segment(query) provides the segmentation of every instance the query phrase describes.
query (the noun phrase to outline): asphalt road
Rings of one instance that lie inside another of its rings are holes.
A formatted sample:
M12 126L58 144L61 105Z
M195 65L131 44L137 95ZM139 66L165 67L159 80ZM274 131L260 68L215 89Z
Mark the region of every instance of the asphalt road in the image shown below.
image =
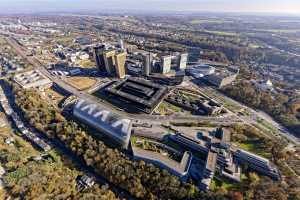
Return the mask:
M195 87L199 88L199 90L207 94L208 94L212 93L225 100L231 102L236 105L248 111L249 111L249 116L239 116L235 113L235 117L247 124L252 125L250 124L254 124L259 125L258 121L262 119L275 128L280 135L284 137L291 142L298 146L300 146L300 139L295 136L286 128L277 122L270 116L264 112L255 110L249 107L244 104L233 99L229 97L228 97L217 90L209 87L202 88L195 84L191 82L191 84ZM264 128L264 131L271 131L266 128Z
M118 186L111 183L105 178L96 173L92 167L86 165L86 164L82 158L80 158L67 148L65 146L61 141L53 139L48 138L48 137L41 133L40 132L39 136L44 139L51 142L52 145L59 149L66 155L73 160L74 164L75 162L79 168L83 171L93 175L96 179L98 183L103 184L101 185L107 184L109 185L111 190L120 198L123 198L131 200L135 200L136 198L134 197L128 192L124 190ZM37 64L37 62L32 62L32 61L29 63L33 64L33 63ZM39 67L39 69L43 70L43 68ZM33 129L34 129L34 127L30 127ZM23 55L21 54L23 57L24 55L23 53ZM73 88L68 88L71 89Z
M177 123L192 122L211 121L218 124L228 124L237 123L256 124L259 118L263 119L278 129L278 133L285 137L290 141L297 145L300 145L300 140L292 134L284 127L278 123L270 117L267 117L261 113L254 110L224 95L219 92L214 90L219 95L220 95L227 100L233 102L238 105L242 107L251 111L252 116L248 117L239 117L238 115L234 114L224 117L216 117L194 116L181 116L176 115L166 116L160 116L141 114L132 114L121 111L116 109L111 105L85 92L81 92L71 86L64 81L58 78L51 75L39 60L34 57L28 57L16 41L12 38L7 38L8 43L15 48L18 53L23 57L27 59L29 63L30 63L41 71L45 75L51 80L59 86L70 93L80 98L96 102L98 103L110 111L130 119L143 121L147 123L168 123L173 122ZM195 83L194 86L198 87Z
M219 117L192 116L159 116L143 114L132 114L121 111L116 109L110 104L100 100L96 97L89 94L85 92L78 91L78 90L71 86L63 80L50 74L46 68L41 62L34 57L30 57L26 55L22 49L13 39L9 38L8 41L16 50L20 55L28 60L28 62L34 66L42 72L46 76L60 87L72 94L80 98L96 102L103 106L108 110L118 114L125 117L132 119L143 120L153 122L157 122L161 123L163 119L164 123L172 121L173 122L180 122L203 121L208 121L206 120L223 123L230 122L242 122L238 118L231 116L223 118Z

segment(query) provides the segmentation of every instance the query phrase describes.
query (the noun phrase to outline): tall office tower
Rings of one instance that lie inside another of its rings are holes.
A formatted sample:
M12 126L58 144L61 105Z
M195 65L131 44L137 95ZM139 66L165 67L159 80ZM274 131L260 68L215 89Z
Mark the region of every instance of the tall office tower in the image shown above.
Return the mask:
M125 72L125 68L126 56L127 56L126 52L120 52L122 53L117 53L114 57L115 61L115 65L116 75L121 79L125 78L126 73Z
M170 56L163 56L161 59L161 70L162 74L166 74L166 73L170 72L171 68L172 57Z
M106 72L105 64L104 60L104 56L103 54L105 50L105 45L103 45L95 47L93 53L94 53L94 57L97 67L98 68L100 72Z
M105 68L107 73L111 75L115 73L115 57L116 51L114 50L107 50L109 51L104 51L103 55L104 59Z
M125 47L124 42L121 38L119 41L119 45L122 50L125 50Z
M151 72L152 62L152 54L150 53L146 54L142 54L143 60L143 68L142 72L144 76L149 76Z
M186 53L182 54L180 54L178 61L178 70L185 70L187 65L188 54Z

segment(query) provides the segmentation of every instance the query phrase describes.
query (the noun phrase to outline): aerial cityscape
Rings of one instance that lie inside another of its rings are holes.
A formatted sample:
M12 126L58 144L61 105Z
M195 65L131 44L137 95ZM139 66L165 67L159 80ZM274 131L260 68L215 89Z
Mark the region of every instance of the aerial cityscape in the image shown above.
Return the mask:
M267 10L260 9L263 5L255 0L250 4L237 4L230 8L225 5L226 0L221 0L219 6L203 0L187 0L188 6L177 0L156 1L146 0L139 2L135 0L119 1L88 0L85 4L83 0L76 1L69 11L66 0L59 6L57 1L48 0L40 3L30 0L26 4L14 0L3 4L4 11L0 15L0 200L60 200L64 199L143 200L300 200L300 15L295 14L295 10L300 10L300 3L288 0L280 12L280 2L276 0ZM103 7L97 11L97 4L103 3ZM232 4L236 0L227 0Z

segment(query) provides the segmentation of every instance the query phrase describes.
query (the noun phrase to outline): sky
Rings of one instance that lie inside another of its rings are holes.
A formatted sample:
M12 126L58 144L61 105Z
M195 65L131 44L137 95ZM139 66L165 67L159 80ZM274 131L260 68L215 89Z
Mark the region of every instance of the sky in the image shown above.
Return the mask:
M130 10L141 11L198 11L221 12L233 12L278 13L300 14L300 0L0 0L0 14L13 13L31 13L42 12L65 11L69 12L76 11L102 11L113 10L126 11Z

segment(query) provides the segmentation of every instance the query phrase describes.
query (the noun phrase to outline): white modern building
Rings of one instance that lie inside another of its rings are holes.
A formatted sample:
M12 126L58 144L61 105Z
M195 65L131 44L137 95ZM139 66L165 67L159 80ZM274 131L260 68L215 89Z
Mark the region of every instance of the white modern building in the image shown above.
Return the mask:
M131 120L123 118L109 111L98 104L81 99L76 104L73 110L73 113L76 118L99 131L99 134L103 134L117 143L121 145L122 148L127 149L129 145L132 125Z
M185 70L187 66L188 54L186 53L181 54L179 55L178 64L178 70Z
M48 88L52 86L52 82L49 78L44 75L38 70L31 70L33 71L29 71L15 75L14 80L15 82L25 89L33 88L42 89Z
M172 60L172 56L163 56L161 59L161 70L162 74L166 74L170 72L171 68Z
M196 65L191 67L187 69L187 73L195 78L200 78L205 76L210 75L215 73L215 69L214 67L209 65L204 64L202 65Z

